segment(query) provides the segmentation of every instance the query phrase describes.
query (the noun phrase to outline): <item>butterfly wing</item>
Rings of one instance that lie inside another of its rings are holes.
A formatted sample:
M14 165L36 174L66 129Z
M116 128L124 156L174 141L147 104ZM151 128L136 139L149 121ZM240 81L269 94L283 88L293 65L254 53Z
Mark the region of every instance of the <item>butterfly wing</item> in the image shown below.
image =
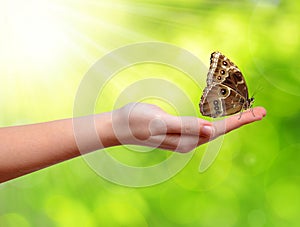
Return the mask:
M224 55L219 52L215 52L211 54L210 63L210 68L207 77L207 86L209 86L213 84L214 83L223 84L233 89L246 98L248 98L248 92L246 83L244 78L239 68L231 61Z
M248 90L246 85L245 80L241 72L238 67L225 56L219 52L215 52L211 54L210 63L210 68L207 77L207 86L204 91L201 99L200 106L200 111L204 116L217 117L229 115L236 113L242 110L244 104L248 99Z
M246 101L244 97L231 88L223 85L221 84L215 84L212 86L210 86L205 89L205 95L202 96L200 104L200 112L201 112L203 116L216 117L218 117L230 115L240 112L242 110L243 106Z

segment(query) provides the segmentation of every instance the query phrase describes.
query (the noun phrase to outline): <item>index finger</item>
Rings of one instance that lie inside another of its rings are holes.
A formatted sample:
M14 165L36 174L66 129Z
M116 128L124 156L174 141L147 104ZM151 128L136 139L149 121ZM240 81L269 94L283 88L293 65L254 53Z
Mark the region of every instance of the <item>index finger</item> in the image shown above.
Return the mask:
M214 123L215 132L214 137L216 137L229 132L242 126L256 121L262 120L266 115L266 110L262 107L256 107L243 112L244 113L234 115L222 120L218 121Z

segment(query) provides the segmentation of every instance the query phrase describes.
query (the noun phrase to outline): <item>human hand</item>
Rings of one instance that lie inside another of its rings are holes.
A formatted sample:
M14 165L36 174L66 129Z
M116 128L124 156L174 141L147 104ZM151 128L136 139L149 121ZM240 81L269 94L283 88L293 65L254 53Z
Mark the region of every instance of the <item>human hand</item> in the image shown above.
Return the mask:
M236 129L243 125L262 119L266 113L265 109L261 107L257 107L253 109L254 116L250 111L243 112L241 119L239 114L212 123L196 117L179 117L171 115L165 112L157 106L143 103L132 103L111 112L74 118L28 125L19 126L5 127L0 129L0 183L57 163L76 157L82 154L106 147L127 144L133 144L161 148L181 152L187 152L192 150L196 147L232 130ZM101 141L99 144L99 137Z
M227 133L244 125L250 123L260 120L266 115L266 110L262 107L257 107L253 109L253 114L250 110L243 112L241 118L239 114L214 122L213 123L196 117L179 117L168 114L156 105L141 103L132 103L112 112L112 127L116 138L120 145L125 144L130 144L147 146L176 151L185 153L190 151L200 145L218 137L223 134Z

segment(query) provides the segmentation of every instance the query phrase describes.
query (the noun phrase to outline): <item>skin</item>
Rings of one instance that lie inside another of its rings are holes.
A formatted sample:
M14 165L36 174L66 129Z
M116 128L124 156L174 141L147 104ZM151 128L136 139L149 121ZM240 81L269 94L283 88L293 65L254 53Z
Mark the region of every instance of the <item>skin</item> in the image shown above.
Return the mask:
M36 124L0 128L0 182L4 182L38 170L79 156L83 154L107 147L129 144L141 145L160 148L180 152L188 152L192 150L196 147L209 141L221 135L229 132L242 126L262 119L266 114L266 110L262 107L257 107L250 111L249 110L242 113L242 117L238 114L217 121L213 123L196 117L179 117L171 115L165 112L157 106L143 103L131 103L119 109L109 112L78 118L75 119L77 123L84 125L86 121L92 119L95 123L95 128L97 139L87 132L75 136L73 128L74 119L66 119ZM84 146L78 146L78 138L84 142Z

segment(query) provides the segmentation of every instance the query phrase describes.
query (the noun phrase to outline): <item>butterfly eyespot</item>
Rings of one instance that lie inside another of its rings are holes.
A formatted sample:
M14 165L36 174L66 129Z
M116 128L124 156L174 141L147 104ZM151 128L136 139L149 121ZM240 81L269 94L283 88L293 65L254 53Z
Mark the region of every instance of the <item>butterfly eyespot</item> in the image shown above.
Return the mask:
M218 105L218 101L216 100L214 100L213 103L214 105Z
M220 94L222 95L225 95L227 92L227 90L223 88L220 90Z
M226 73L224 72L226 71L222 70L219 72L223 75Z
M220 76L218 76L217 79L220 80L223 78Z
M228 64L226 63L228 62L224 61L221 63L225 66Z

